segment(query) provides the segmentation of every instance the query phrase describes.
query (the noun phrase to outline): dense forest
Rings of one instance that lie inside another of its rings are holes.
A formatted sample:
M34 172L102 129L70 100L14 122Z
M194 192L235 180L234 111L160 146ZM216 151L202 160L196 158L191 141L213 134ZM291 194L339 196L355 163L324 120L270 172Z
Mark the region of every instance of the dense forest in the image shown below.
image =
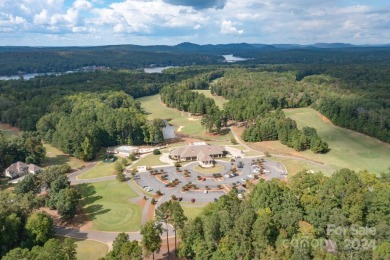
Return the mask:
M121 144L136 144L160 142L162 138L161 130L164 125L160 120L148 121L138 102L134 98L156 94L165 85L201 74L209 69L200 67L193 67L192 69L161 74L150 74L134 71L100 71L88 73L78 73L56 76L38 77L27 81L19 80L0 82L0 113L1 121L18 127L24 131L37 131L44 140L51 143L65 152L84 160L89 160L93 158L100 147ZM6 168L10 164L18 160L26 161L27 155L15 156L11 159L2 156L2 168Z
M358 131L377 138L385 142L390 142L390 87L388 83L389 77L386 68L379 68L375 66L352 65L346 66L323 66L318 68L288 65L290 66L264 66L253 68L226 70L224 77L212 84L210 89L212 93L223 96L230 101L225 106L226 116L235 120L258 120L267 112L279 108L290 108L312 106L330 119L334 124ZM320 75L312 75L320 73L317 71L322 71Z
M316 174L302 172L292 177L287 183L279 180L265 181L261 180L243 200L238 199L236 189L223 196L215 203L209 204L201 215L188 223L181 232L182 241L180 245L179 255L191 259L388 259L390 247L388 240L390 233L390 189L389 174L385 174L380 177L364 172L357 173L347 169L343 169L328 178L320 173Z
M254 141L279 139L284 143L298 150L312 149L317 152L324 152L328 150L327 144L323 142L315 135L314 142L295 127L293 122L285 121L285 129L292 133L284 134L273 128L282 124L270 124L271 128L277 131L277 135L267 136L265 129L269 128L262 119L274 116L274 111L279 109L312 106L338 125L364 133L390 143L390 99L387 48L368 48L277 50L275 60L281 52L292 57L299 55L305 57L304 61L285 61L292 64L281 64L282 58L273 65L259 65L261 55L266 55L266 46L254 46L259 50L253 53L254 58L239 64L226 64L203 66L177 67L167 70L163 73L148 74L135 70L111 70L53 76L38 77L27 81L20 80L0 81L0 113L1 121L16 126L25 131L39 131L42 138L69 153L87 160L93 158L100 146L124 143L130 144L153 143L161 137L158 128L161 122L148 122L136 101L129 99L161 93L162 101L169 106L203 116L202 123L209 132L219 132L229 120L248 122L248 129L243 138ZM188 44L183 44L165 50L187 55L198 53L211 56L213 48L216 55L235 47L240 52L254 48L246 45L222 46L200 46ZM130 51L151 53L165 48L160 46L142 48L138 46L113 46L104 48L104 51ZM222 96L230 101L220 110L211 99L192 90L197 89L210 89L213 94ZM55 48L45 48L41 50L10 48L0 52L5 54L13 51L35 55L41 51L45 52L60 51ZM91 48L69 49L76 52L96 51L101 47ZM72 136L69 125L74 125L78 133ZM128 121L125 116L132 117L131 123L120 123L121 120ZM332 54L327 61L322 59L327 54ZM41 65L48 65L43 58ZM117 111L127 110L126 115ZM268 122L281 121L275 118ZM120 99L115 101L109 99Z
M69 165L64 165L57 165L45 168L39 175L28 174L22 181L15 185L15 189L0 190L0 225L1 229L0 236L0 258L12 260L17 259L57 259L64 260L76 259L76 246L72 239L62 240L55 238L54 223L52 217L45 212L38 210L45 204L52 209L56 209L63 220L70 220L75 216L80 197L79 193L71 186L66 174L70 169ZM46 195L38 195L42 189L48 191Z

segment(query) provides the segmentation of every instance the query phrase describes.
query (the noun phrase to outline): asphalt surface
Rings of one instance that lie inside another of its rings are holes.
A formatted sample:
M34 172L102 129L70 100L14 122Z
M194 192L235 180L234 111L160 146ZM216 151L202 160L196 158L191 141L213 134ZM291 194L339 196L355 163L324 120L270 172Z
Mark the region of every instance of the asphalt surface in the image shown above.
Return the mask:
M193 199L197 202L206 203L211 202L223 195L229 190L234 182L238 188L243 188L242 185L247 180L253 180L253 176L247 176L257 174L252 170L256 169L251 165L258 159L263 160L263 164L265 173L260 175L263 178L267 180L275 178L284 179L285 167L279 162L275 162L259 157L254 157L252 158L247 158L237 159L234 163L222 161L217 161L218 164L222 164L224 168L221 172L222 178L215 179L211 174L204 174L197 172L193 169L198 163L196 162L190 163L180 168L182 172L178 172L174 166L156 167L152 167L159 171L163 169L164 173L168 175L167 180L163 181L158 177L160 175L153 175L149 172L142 172L138 173L135 181L141 188L148 187L152 189L149 193L154 193L158 190L165 194L158 203L157 206L165 201L169 200L173 194L178 197L182 197L182 202L189 202ZM238 175L234 177L226 177L224 176L230 172L234 165L238 166L240 161L243 163L243 167L238 169L237 173ZM198 190L182 191L182 187L190 182L198 187ZM165 185L174 179L177 179L181 182L176 186L172 188ZM190 173L190 177L184 177L183 171L187 169ZM197 180L198 175L204 180ZM222 185L222 189L218 189L218 185ZM205 193L206 185L209 190Z

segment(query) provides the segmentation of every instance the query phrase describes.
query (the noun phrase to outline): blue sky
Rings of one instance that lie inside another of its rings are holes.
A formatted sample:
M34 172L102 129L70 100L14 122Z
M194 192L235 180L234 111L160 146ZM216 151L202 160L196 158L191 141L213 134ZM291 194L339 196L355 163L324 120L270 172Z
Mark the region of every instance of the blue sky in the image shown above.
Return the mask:
M355 0L192 0L73 0L0 0L0 45L47 46L74 46L120 44L133 44L148 45L163 44L172 45L187 41L200 44L241 42L256 43L287 43L310 44L320 42L342 42L356 44L379 44L390 43L390 0L380 0L363 1Z

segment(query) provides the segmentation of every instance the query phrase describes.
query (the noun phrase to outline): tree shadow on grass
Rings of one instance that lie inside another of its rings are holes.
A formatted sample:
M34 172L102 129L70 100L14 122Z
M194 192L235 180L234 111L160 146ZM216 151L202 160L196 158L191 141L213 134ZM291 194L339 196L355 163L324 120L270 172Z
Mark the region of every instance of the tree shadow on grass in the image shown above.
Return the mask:
M62 164L69 163L70 161L70 159L68 155L57 155L54 157L46 157L43 164L44 166L48 166Z
M96 219L96 216L101 215L107 213L111 211L110 209L103 209L103 206L99 204L95 204L84 208L86 214L90 220L92 220Z
M83 183L81 184L76 185L77 190L81 193L82 197L85 198L89 197L97 193L94 186L88 183Z

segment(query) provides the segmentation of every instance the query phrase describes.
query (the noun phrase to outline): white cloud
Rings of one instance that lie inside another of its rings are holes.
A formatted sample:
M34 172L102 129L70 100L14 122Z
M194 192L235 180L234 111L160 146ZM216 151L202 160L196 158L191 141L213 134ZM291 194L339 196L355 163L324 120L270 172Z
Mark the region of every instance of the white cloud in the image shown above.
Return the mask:
M223 22L222 20L220 32L222 34L243 34L244 32L244 30L242 29L240 30L235 27L235 23L234 23L231 21L224 20Z
M93 5L92 4L92 3L86 0L77 0L73 3L73 7L78 10L87 9L91 9Z
M289 0L227 0L200 1L184 0L116 0L110 4L102 0L0 0L0 44L10 43L14 37L8 38L11 32L20 39L26 39L26 44L30 44L31 33L48 40L57 41L63 36L68 40L72 39L78 42L84 39L86 45L91 45L87 38L112 44L124 42L141 43L168 42L177 43L183 40L201 43L245 42L274 43L307 43L337 41L357 43L373 43L390 42L390 7L375 7L362 0L351 1L343 0ZM43 37L47 34L54 37ZM24 44L19 41L15 44Z

